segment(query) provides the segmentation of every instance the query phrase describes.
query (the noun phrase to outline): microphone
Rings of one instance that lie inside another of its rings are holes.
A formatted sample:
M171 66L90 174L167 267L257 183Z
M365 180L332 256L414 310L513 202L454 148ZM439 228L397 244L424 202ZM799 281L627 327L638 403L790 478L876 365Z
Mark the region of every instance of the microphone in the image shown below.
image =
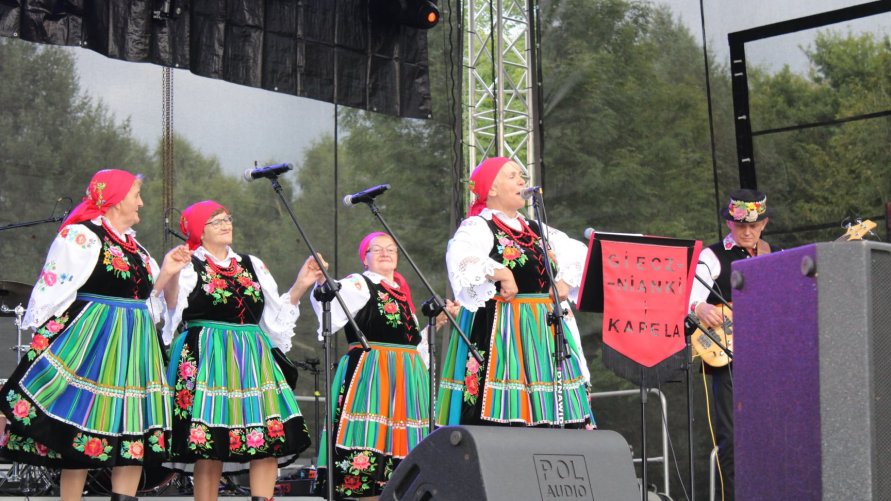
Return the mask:
M384 192L390 189L390 184L383 184L368 188L355 194L347 195L343 198L343 203L346 207L350 207L360 203L370 203L375 198Z
M283 173L292 170L292 165L288 163L283 163L281 164L277 164L254 168L245 170L243 174L244 180L249 182L261 178L274 178Z
M525 200L529 200L531 198L536 195L542 195L542 186L534 186L523 189L520 193L521 197Z
M183 235L171 228L169 223L170 215L171 211L176 211L181 214L180 210L174 207L168 207L164 212L164 220L165 236L169 234L183 241L189 240ZM166 242L166 236L165 239Z
M583 234L586 240L590 240L592 235L596 234L596 230L593 228L589 227L584 230Z

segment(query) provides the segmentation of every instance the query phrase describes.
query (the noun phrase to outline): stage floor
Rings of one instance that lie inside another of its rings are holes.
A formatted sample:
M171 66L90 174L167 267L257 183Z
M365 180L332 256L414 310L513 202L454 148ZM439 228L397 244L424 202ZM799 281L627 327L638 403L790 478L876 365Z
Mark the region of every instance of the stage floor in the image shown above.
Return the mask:
M0 497L4 501L58 501L59 496L12 496L6 495ZM194 496L149 496L141 495L138 499L162 499L165 501L194 501ZM318 501L325 498L310 496L275 496L275 501ZM108 496L85 496L81 499L85 501L96 500L108 501ZM220 495L220 499L250 499L250 496L238 495L240 496L226 496Z

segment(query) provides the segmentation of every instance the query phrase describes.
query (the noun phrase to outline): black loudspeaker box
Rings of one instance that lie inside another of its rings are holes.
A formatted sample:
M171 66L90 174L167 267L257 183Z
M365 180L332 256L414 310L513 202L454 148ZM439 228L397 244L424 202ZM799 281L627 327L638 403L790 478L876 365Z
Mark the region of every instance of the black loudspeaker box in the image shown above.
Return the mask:
M506 427L452 426L438 429L425 438L397 467L381 496L381 500L497 501L536 500L585 501L633 501L641 499L639 483L636 477L629 445L617 432L602 430L568 430Z

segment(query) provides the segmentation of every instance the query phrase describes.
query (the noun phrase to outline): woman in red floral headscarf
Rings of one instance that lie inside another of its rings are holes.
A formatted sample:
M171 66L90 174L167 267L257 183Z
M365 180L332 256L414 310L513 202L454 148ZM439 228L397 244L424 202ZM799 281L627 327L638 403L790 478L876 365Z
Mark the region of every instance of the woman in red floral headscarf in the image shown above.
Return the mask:
M359 245L358 254L365 271L361 274L352 274L341 280L340 294L367 340L371 351L364 352L355 333L339 303L332 302L332 333L343 328L350 345L349 352L340 359L329 395L339 396L329 402L333 419L333 434L324 433L319 449L319 465L327 465L327 439L334 436L334 490L338 498L362 498L379 496L396 465L426 436L429 429L429 381L425 357L426 347L425 333L419 329L408 284L397 270L399 248L387 233L375 232L366 236ZM313 296L312 303L321 323L322 307ZM327 481L327 467L322 480ZM437 323L443 323L446 317L442 316Z
M522 193L526 186L524 170L509 158L497 157L483 161L471 175L471 190L477 197L449 244L446 258L452 289L462 306L459 323L483 358L483 363L476 362L459 336L452 335L445 358L437 403L437 423L441 425L466 424L491 425L593 427L593 419L586 392L587 369L573 320L564 319L569 358L563 363L563 419L555 413L554 339L553 328L547 322L552 303L544 259L550 259L554 266L560 299L572 298L577 292L586 256L586 246L554 228L545 227L550 247L547 256L540 247L542 229L533 221L528 221L519 211L527 205Z
M122 170L101 170L93 176L83 200L66 219L52 245L30 299L22 327L35 329L30 348L0 393L0 409L9 417L9 425L2 438L4 455L16 461L62 468L60 497L63 501L81 499L88 469L112 467L112 500L134 500L143 465L159 464L166 459L171 423L171 388L166 382L162 350L154 326L162 310L154 292L175 278L190 256L186 246L175 248L165 258L161 269L135 238L132 226L139 222L141 177Z
M165 289L164 296L168 309L164 330L165 343L173 342L168 378L175 391L171 458L178 469L194 473L195 500L202 501L217 500L222 473L249 470L252 500L272 499L279 467L293 462L310 443L303 416L282 370L276 364L273 348L288 353L299 313L298 300L323 275L312 258L305 260L292 287L280 295L276 282L263 262L254 256L232 251L233 219L227 209L215 201L208 200L193 204L183 211L181 229L193 254L191 261L180 273L178 282Z

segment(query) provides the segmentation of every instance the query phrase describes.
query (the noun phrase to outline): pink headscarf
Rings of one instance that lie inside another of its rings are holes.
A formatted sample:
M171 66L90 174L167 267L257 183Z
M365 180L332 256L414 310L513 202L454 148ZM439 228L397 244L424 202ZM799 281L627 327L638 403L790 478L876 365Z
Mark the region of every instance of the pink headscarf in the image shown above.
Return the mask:
M476 167L470 177L471 183L470 189L477 197L471 206L468 211L468 217L479 215L486 206L488 193L497 175L505 164L513 160L509 158L501 157L493 157L485 160Z
M381 236L390 236L384 232L372 232L364 237L358 248L358 252L361 263L365 266L365 257L368 251L368 249L374 239ZM412 312L415 313L415 308L411 296L411 290L406 280L399 272L394 270L393 277L400 290L406 295L407 301Z
M90 220L107 213L108 210L126 197L138 176L126 171L115 169L106 169L98 171L94 174L87 188L86 193L81 203L76 206L62 224L61 227Z
M182 232L187 238L187 243L190 249L194 251L201 245L201 238L203 234L206 223L214 213L220 210L228 213L228 210L220 204L211 200L206 200L189 205L182 213L180 221L180 228Z

